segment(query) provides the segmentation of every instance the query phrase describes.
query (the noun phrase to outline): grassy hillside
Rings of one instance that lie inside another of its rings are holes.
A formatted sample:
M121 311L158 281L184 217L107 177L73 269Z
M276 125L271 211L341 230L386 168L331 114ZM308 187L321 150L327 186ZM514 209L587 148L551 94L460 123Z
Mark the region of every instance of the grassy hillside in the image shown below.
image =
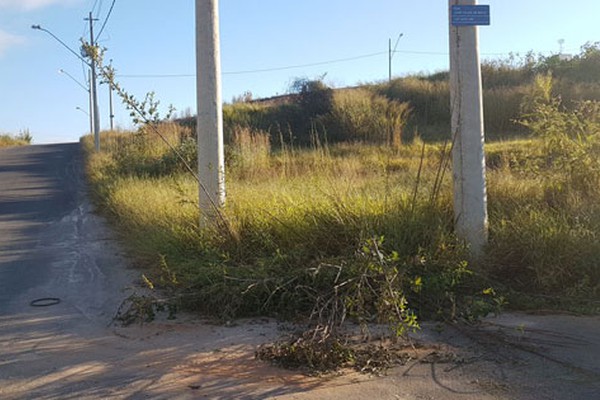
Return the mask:
M379 84L372 84L354 89L332 90L319 81L299 80L292 85L290 96L277 98L272 101L247 101L225 106L225 125L226 139L230 139L236 126L243 126L268 132L273 144L280 143L281 136L287 140L291 138L301 145L309 144L316 131L330 142L365 140L382 143L389 139L390 132L394 131L397 139L402 138L408 142L416 135L427 141L439 141L448 137L450 130L450 100L448 72L424 76L413 76ZM554 78L554 95L562 98L564 107L572 109L575 101L588 100L600 101L600 45L596 43L584 46L579 54L569 59L564 59L557 55L549 57L529 55L522 58L515 57L486 63L482 66L485 124L487 139L492 140L526 135L528 130L516 122L522 113L521 105L530 92L535 76L552 74ZM390 112L402 121L391 128L377 121L385 120ZM363 133L350 128L354 125L364 127L366 121L375 121L367 130L371 132L368 138Z
M527 130L516 122L522 113L521 104L530 91L536 75L552 75L554 79L553 95L563 98L563 107L572 108L575 101L588 100L600 101L600 45L596 43L584 46L579 54L569 59L564 59L557 55L549 57L528 55L520 59L515 57L484 63L482 69L485 124L486 136L492 140L526 134ZM411 133L418 132L423 138L437 139L444 138L450 130L450 106L448 72L425 76L417 76L400 79L387 83L371 86L374 91L389 98L410 104L414 112L410 125Z
M406 326L415 318L472 318L495 309L506 298L515 307L553 307L596 311L600 305L600 210L597 199L600 194L600 102L582 102L570 111L553 95L550 77L538 77L520 123L534 135L527 139L487 143L490 239L485 258L472 263L467 250L453 235L448 145L414 140L411 144L384 145L370 142L329 144L315 135L310 146L298 147L286 140L272 147L269 133L238 126L227 147L228 199L222 222L203 230L198 227L197 184L185 171L172 149L160 142L146 129L133 133L105 133L102 137L103 153L93 154L91 137L83 140L88 153L88 174L99 205L112 216L145 269L146 280L176 293L180 305L224 318L261 314L309 318L320 307L331 307L318 315L345 315L365 320L393 319ZM194 145L189 129L170 124L160 126L162 133L192 165L196 162Z

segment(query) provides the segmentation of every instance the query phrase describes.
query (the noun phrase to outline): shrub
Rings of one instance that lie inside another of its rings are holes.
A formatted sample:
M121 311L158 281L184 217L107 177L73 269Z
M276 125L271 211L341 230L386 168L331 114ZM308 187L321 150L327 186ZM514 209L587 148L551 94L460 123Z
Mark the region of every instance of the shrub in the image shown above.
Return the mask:
M403 129L407 122L410 111L408 104L386 99L365 89L355 89L335 92L332 110L319 120L326 131L328 140L336 142L341 141L360 141L373 143L400 144Z
M375 88L376 92L398 102L408 103L414 112L413 124L419 128L430 127L443 127L446 133L450 131L450 91L448 81L429 80L418 77L408 77L410 78L398 79L393 81L389 84Z
M21 146L31 144L33 138L30 133L28 129L21 131L18 135L4 134L0 134L0 147Z
M321 80L296 79L291 86L291 92L298 94L295 98L297 103L301 108L305 118L309 120L328 113L332 110L333 90L330 88Z
M546 171L551 171L551 179L556 183L558 177L562 177L561 183L567 187L587 195L595 194L600 183L600 102L590 101L575 102L573 110L568 110L563 107L560 98L551 97L552 81L551 76L537 76L530 94L526 97L523 107L525 113L519 122L529 129L533 134L542 138L548 159Z
M598 234L600 230L600 209L597 205L600 185L600 103L591 101L576 102L570 110L563 106L560 99L552 96L552 79L549 74L536 77L523 103L525 113L519 122L529 129L540 144L539 149L526 151L520 158L525 158L527 163L493 172L490 179L490 219L497 221L490 225L490 243L488 247L488 263L490 274L510 289L529 294L541 294L553 299L564 297L583 300L600 296L600 272L597 261L600 257Z

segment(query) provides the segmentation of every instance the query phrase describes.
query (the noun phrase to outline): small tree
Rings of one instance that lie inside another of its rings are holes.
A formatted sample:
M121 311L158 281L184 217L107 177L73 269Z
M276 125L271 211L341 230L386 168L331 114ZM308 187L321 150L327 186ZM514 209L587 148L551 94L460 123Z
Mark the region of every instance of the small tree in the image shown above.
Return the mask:
M298 78L291 83L290 92L297 94L297 103L302 109L305 116L310 119L329 113L333 107L333 90L325 84L321 78L315 80L311 80L304 78Z

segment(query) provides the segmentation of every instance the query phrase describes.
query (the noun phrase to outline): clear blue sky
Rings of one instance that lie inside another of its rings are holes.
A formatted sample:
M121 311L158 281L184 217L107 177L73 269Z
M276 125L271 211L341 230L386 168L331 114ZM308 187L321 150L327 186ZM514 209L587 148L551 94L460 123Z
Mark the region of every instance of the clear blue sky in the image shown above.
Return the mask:
M325 81L334 86L344 86L387 79L387 59L388 39L403 34L392 63L395 76L448 69L448 0L220 0L223 83L224 100L251 90L255 97L264 97L286 92L290 82L296 77L314 78L326 74ZM85 77L81 62L45 33L30 29L31 24L41 24L76 50L79 45L79 38L90 34L84 19L92 8L99 21L94 25L97 33L103 23L113 0L0 0L0 133L17 133L23 129L30 129L36 143L75 141L89 129L87 116L75 107L87 108L87 93L58 70L63 69L83 83ZM153 90L163 106L173 104L179 112L195 108L195 40L193 0L116 0L112 14L99 40L108 50L106 58L112 59L122 85L134 95L140 97ZM568 2L541 0L481 0L480 4L491 4L492 26L479 29L482 58L497 58L512 52L523 54L530 50L546 54L559 53L559 39L564 39L564 53L577 53L583 43L600 41L600 0L575 0ZM101 128L108 128L108 88L100 86ZM127 112L116 102L116 124L125 128L131 125ZM249 73L242 72L289 67L353 58L357 59L296 68ZM189 75L178 77L129 77L133 75L172 75Z

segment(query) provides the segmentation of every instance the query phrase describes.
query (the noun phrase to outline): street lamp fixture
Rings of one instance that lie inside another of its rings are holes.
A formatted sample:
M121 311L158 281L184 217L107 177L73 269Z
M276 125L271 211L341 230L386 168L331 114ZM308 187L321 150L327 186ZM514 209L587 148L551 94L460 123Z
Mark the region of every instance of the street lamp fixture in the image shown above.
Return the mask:
M404 35L403 33L400 33L392 50L392 40L390 37L389 42L389 80L391 83L392 77L392 60L396 52L397 47L400 40Z
M62 68L58 70L58 72L67 76L68 77L79 86L85 90L88 94L89 99L89 103L90 113L86 112L78 107L77 108L84 112L88 115L90 122L90 134L94 136L94 131L93 108L93 93L89 84L92 77L88 78L88 85L87 87ZM90 74L91 76L91 71Z
M61 44L64 47L73 54L79 59L86 64L86 65L91 66L89 62L87 61L82 57L77 52L72 49L64 42L54 34L50 31L48 29L44 28L40 25L32 25L31 28L35 30L39 30L44 32L48 34Z
M89 113L80 107L78 106L77 105L76 110L78 110L82 112L89 117Z
M72 49L64 42L53 33L47 29L44 28L40 25L32 25L31 28L35 30L39 30L45 32L57 41L70 52L74 55L91 69L90 86L89 90L91 103L91 123L93 126L93 131L96 151L100 151L100 127L97 96L96 73L96 61L92 57L90 62L86 61L82 56ZM88 19L90 22L90 31L91 41L90 45L94 47L93 24L91 12Z
M90 90L89 87L86 86L79 81L66 71L62 69L59 69L58 72L67 76L68 77L79 86L85 90L87 92L91 91Z

